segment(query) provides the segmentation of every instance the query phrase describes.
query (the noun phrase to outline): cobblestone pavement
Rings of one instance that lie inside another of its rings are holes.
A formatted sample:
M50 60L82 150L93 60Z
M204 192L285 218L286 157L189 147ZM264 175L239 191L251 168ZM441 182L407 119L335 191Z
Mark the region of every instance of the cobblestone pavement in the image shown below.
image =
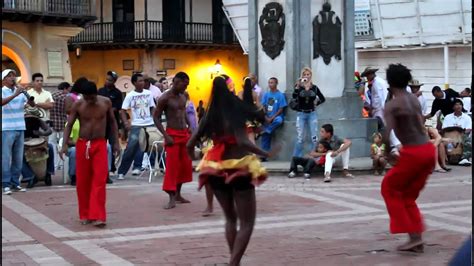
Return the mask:
M425 238L427 244L424 254L411 254L396 252L395 247L406 239L404 235L389 235L388 230L388 219L383 200L380 195L380 177L365 175L349 179L336 176L331 184L323 183L320 177L305 182L302 178L288 179L283 176L273 176L263 185L257 189L258 215L255 231L241 265L445 265L457 248L471 232L472 180L471 167L455 167L450 174L434 174L430 179L418 202L424 214L427 227ZM140 179L130 178L107 186L107 207L108 223L105 229L79 225L75 189L69 186L37 187L25 193L15 193L11 196L2 196L2 265L205 265L226 263L229 255L223 232L223 215L215 201L215 215L203 218L200 213L205 207L204 191L196 191L196 182L184 185L184 193L193 203L180 205L170 211L161 209L168 197L161 190L161 178L155 179L151 185L147 183L146 176Z

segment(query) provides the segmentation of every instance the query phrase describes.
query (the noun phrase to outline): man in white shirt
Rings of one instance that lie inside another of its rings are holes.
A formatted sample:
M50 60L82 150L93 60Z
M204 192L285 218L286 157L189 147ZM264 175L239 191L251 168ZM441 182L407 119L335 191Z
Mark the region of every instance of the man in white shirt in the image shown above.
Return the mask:
M44 111L45 115L42 119L45 121L49 121L50 119L50 111L48 111L54 107L54 101L51 93L50 92L43 89L43 83L44 79L42 74L40 73L34 73L32 76L33 88L29 90L28 91L28 95L33 96L37 107L43 111Z
M379 123L379 130L383 129L385 123L384 116L384 107L388 92L388 85L386 81L375 74L379 69L368 67L361 73L361 77L367 77L368 82L367 85L369 89L368 95L370 99L366 101L370 103L370 116L378 119Z
M471 102L471 89L469 88L465 88L460 94L460 96L463 102L464 109L468 111L466 112L469 114L471 114L471 107L472 109Z
M128 93L125 98L122 105L121 116L124 126L124 130L129 131L127 146L122 157L122 161L118 171L118 179L123 180L125 175L128 171L137 152L140 152L139 143L139 134L141 129L147 127L154 126L154 122L152 116L153 111L156 105L151 92L144 89L145 83L144 78L142 74L134 74L131 79L132 83L135 87L135 90ZM125 114L127 110L131 110L131 124L128 120ZM140 169L133 169L132 174L140 174Z
M248 77L250 78L252 87L254 91L255 91L257 95L260 100L262 99L264 93L263 92L261 87L257 84L258 80L256 75L252 73L249 73Z
M421 88L424 84L419 82L418 80L412 80L411 82L410 80L409 86L411 90L411 94L412 93L416 95L421 106L422 114L425 115L426 115L428 111L427 106L426 100L422 94L420 90Z
M472 165L470 160L471 156L472 143L471 139L472 123L471 117L465 113L463 113L463 103L461 99L456 99L454 103L454 112L447 115L444 119L442 126L443 129L453 127L457 127L462 128L464 132L463 137L463 154L459 165Z
M156 86L153 84L155 83L153 79L149 77L145 76L144 75L145 84L144 88L150 91L156 103L161 95L162 95L162 91Z

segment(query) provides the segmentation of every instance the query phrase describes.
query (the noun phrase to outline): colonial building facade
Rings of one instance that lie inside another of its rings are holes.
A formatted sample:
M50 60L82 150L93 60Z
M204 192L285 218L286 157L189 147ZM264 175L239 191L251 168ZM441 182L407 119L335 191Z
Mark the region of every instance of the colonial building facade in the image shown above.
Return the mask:
M54 86L63 81L71 81L72 79L67 43L70 37L77 35L88 24L96 19L95 14L96 0L88 0L39 1L26 0L3 0L2 5L2 69L8 68L14 68L22 78L20 83L29 83L31 79L31 74L35 72L43 72L45 86Z
M236 90L241 89L243 77L248 74L248 59L239 45L234 33L222 8L222 1L218 0L134 0L98 0L96 6L98 19L78 35L70 39L69 44L73 79L84 75L101 85L105 80L105 73L109 70L113 70L126 79L136 72L142 72L156 79L163 77L170 78L179 71L186 71L190 76L190 83L188 90L192 100L196 103L200 100L206 101L210 92L212 78L219 74L227 74L235 79Z

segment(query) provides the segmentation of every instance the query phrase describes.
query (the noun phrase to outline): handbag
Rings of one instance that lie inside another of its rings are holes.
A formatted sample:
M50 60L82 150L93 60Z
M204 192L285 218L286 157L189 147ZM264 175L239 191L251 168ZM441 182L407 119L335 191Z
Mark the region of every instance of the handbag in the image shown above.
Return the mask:
M297 110L298 106L298 100L294 98L292 98L289 103L289 107L293 110L297 111L298 109Z

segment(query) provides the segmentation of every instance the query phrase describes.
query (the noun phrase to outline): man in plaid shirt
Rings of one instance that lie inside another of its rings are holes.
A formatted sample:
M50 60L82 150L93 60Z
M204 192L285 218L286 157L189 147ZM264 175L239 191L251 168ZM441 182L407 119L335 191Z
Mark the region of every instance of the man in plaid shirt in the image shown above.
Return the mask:
M71 86L68 82L63 82L58 85L58 90L52 93L52 96L54 101L54 105L50 113L50 119L53 132L49 137L49 141L53 146L56 154L58 152L57 147L59 141L63 136L63 132L65 127L66 121L65 103L65 99L70 90ZM59 161L58 156L55 156L55 166L57 166Z

